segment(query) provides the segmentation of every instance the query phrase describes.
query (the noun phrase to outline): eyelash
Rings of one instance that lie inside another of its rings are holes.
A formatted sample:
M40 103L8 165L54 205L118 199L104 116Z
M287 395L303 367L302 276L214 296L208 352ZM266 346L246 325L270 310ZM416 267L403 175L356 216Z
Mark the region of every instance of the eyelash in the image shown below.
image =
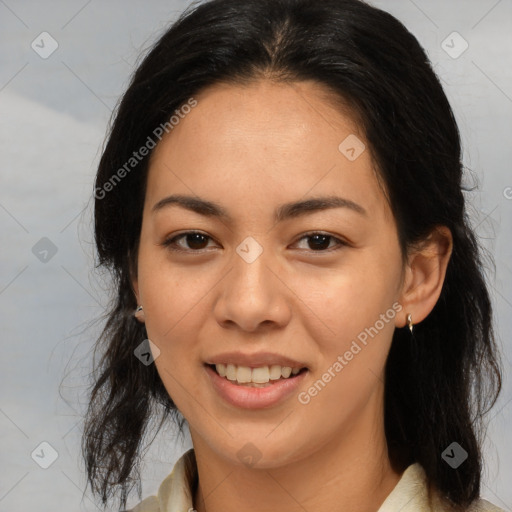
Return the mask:
M176 248L176 241L189 235L199 234L208 239L213 240L210 236L198 231L188 231L165 240L161 245L174 252L189 253L196 253L201 254L208 251L206 249L196 250L188 249L190 250L184 249ZM316 250L318 251L311 250L308 252L317 253L329 253L338 250L342 247L350 245L348 243L332 235L325 233L314 231L304 234L298 241L298 242L304 239L311 238L316 235L320 235L333 240L336 242L337 247L323 250Z

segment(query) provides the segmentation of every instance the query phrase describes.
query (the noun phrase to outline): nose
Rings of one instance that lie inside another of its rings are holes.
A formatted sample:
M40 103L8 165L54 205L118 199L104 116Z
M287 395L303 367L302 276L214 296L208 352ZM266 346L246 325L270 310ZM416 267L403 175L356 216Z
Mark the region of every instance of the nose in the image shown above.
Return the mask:
M214 308L214 313L218 323L225 328L237 328L244 331L251 332L275 328L281 328L287 325L291 317L291 301L293 294L287 286L275 261L271 261L271 256L264 250L261 255L251 262L245 260L237 254L234 254L232 267L218 287L218 295Z

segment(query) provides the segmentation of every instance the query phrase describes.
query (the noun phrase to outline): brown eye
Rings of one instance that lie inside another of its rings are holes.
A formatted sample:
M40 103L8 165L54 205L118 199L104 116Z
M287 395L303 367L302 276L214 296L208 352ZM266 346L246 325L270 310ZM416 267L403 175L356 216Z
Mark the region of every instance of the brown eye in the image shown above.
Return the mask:
M211 237L200 232L191 231L182 233L166 240L162 245L176 252L201 252L206 248ZM306 250L317 252L330 252L341 246L345 246L349 244L332 235L323 233L313 232L305 235L299 241L304 240L308 240ZM331 245L333 241L335 245Z
M308 249L309 249L315 252L328 252L337 246L346 246L347 244L343 241L338 238L328 234L320 233L309 233L304 236L299 240L310 239L307 243ZM334 246L329 247L332 240L335 242Z
M333 238L327 235L325 235L324 235L319 234L308 237L310 240L309 247L313 250L319 250L326 249L329 247L331 238Z
M165 241L162 245L168 247L172 250L186 252L198 252L206 247L209 239L212 239L203 233L190 231L190 232L182 233ZM186 245L185 247L177 242L183 239Z

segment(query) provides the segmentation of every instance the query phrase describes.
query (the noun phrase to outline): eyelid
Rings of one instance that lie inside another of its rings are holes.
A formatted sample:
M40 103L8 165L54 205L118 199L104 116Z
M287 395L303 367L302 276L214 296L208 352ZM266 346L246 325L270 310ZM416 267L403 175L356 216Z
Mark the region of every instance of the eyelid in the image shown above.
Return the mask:
M314 254L330 253L344 246L350 246L349 242L341 238L330 233L316 230L316 231L313 230L300 235L292 245L294 245L306 238L310 238L316 235L326 236L336 242L335 246L328 249L315 251L304 249L303 251ZM201 254L208 252L208 249L192 250L171 247L176 240L186 237L188 235L199 234L210 240L214 240L211 236L203 232L196 230L183 231L185 232L178 233L166 238L160 245L169 249L175 252L179 252L188 254L192 253Z

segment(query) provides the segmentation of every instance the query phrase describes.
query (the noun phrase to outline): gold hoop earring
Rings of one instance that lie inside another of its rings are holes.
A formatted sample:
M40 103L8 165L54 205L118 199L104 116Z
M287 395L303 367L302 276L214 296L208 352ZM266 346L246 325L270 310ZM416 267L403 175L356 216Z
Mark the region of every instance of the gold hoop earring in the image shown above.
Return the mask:
M414 325L412 321L412 316L413 315L409 314L407 316L407 325L412 335L413 331L413 325Z

